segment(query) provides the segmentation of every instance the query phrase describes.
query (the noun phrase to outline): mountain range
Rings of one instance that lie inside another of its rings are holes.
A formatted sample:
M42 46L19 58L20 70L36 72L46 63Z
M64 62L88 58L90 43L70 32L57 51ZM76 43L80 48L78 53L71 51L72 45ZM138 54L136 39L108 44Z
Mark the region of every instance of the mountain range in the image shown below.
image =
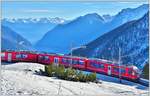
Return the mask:
M45 33L55 27L56 25L65 23L66 20L65 20L61 18L55 17L57 18L6 18L2 19L2 23L3 25L8 27L22 35L22 37L23 37L28 40L33 44L34 44L40 39L44 36ZM35 36L34 38L32 37Z
M148 12L148 4L144 4L136 8L129 8L121 10L117 15L113 16L106 15L102 16L101 16L96 13L88 14L84 16L81 16L73 20L66 24L61 25L57 25L56 27L49 31L44 35L42 39L41 39L36 43L35 48L39 50L46 51L54 52L59 53L69 53L72 46L73 47L77 47L88 44L89 43L106 33L114 29L127 22L141 18L144 14Z

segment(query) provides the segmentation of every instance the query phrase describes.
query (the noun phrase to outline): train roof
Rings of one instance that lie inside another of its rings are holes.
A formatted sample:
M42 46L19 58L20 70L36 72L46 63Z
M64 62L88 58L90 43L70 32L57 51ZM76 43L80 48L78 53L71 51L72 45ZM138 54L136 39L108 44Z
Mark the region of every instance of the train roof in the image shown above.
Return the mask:
M96 58L87 58L90 60L96 60L101 61L105 63L111 64L114 63L119 63L117 62L116 62L104 59Z
M94 58L87 58L90 60L94 60L98 61L109 64L115 65L119 66L119 63L114 61L104 59ZM121 66L126 66L131 67L131 65L125 65L121 64Z
M71 58L69 57L76 58L87 59L89 58L83 57L75 56L67 55L63 55L64 57Z

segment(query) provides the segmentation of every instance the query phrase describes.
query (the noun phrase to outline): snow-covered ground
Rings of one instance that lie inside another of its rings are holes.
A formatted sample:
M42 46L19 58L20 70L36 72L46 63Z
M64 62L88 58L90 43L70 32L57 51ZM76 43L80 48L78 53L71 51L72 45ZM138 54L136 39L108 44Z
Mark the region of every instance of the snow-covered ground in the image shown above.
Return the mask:
M118 81L118 79L110 77L104 75L100 75L98 76L101 80L102 84L90 83L86 83L67 81L58 79L53 77L49 77L43 76L36 74L35 70L44 69L44 66L36 63L14 63L12 64L2 64L1 69L1 96L148 96L148 88L144 86L134 83L129 82L127 81L123 81L123 84L119 84Z

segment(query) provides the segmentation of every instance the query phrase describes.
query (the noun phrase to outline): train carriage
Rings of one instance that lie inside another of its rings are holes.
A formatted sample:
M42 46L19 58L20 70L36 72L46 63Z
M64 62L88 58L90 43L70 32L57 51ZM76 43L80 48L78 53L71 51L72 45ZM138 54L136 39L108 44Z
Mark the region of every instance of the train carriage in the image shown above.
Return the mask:
M121 78L128 79L137 80L139 77L138 71L137 67L135 70L135 66L129 67L130 66L120 66L117 64L115 64L111 62L95 59L89 59L87 63L87 65L86 69L90 71L104 74L112 76L119 77L119 74ZM132 68L134 67L134 69Z
M52 63L52 59L50 55L46 54L38 54L37 61L38 63L47 64L48 65Z
M88 59L87 64L86 70L87 68L87 70L95 72L102 73L106 74L107 73L107 69L105 64L97 61L98 60Z
M37 54L28 52L16 52L16 57L15 55L16 61L27 62L36 62L37 60Z
M27 52L17 52L13 51L15 52L2 52L1 55L2 61L9 62L36 62L37 60L36 61L37 57L37 54L35 54Z
M86 58L72 57L67 56L63 56L62 58L61 56L61 62L59 63L67 67L71 67L79 69L85 70L86 62Z

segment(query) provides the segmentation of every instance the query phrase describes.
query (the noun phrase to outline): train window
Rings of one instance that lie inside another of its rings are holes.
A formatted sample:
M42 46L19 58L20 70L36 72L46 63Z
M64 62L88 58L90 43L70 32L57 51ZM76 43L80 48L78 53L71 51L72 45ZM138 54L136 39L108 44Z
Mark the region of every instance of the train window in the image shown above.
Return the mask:
M92 62L89 64L93 67L98 68L98 64L94 63L96 62Z
M121 74L125 74L126 72L126 71L123 67L123 70L121 67Z
M72 63L72 59L67 59L67 63L70 64Z
M4 58L5 57L5 53L1 53L1 57Z
M44 59L45 60L49 60L49 56L45 56Z
M79 64L78 62L79 65L84 65L84 61L83 60L79 60Z
M17 54L16 57L17 58L21 58L21 54Z
M66 58L62 58L62 63L67 63L67 59Z
M123 68L120 69L121 74L127 73L125 72L127 71ZM119 68L115 67L114 68L114 72L119 73Z
M72 59L63 58L62 61L62 63L71 64L71 62L74 62L70 60Z
M119 68L115 67L114 68L114 72L118 73L119 72Z
M79 64L79 61L77 60L72 60L72 64Z
M130 74L132 74L132 70L129 69L128 72L128 74L132 75Z
M44 60L44 56L39 56L39 60Z
M50 60L49 56L39 56L39 60L44 60L45 61Z
M99 68L99 65L96 63L95 62L91 62L91 66L97 68Z
M99 68L103 69L104 68L104 64L99 64Z
M91 62L91 66L93 66L93 67L102 69L105 68L104 64L99 64L95 62Z
M17 53L16 58L18 58L22 59L27 58L27 54L18 54Z
M22 58L27 58L27 54L22 54Z

